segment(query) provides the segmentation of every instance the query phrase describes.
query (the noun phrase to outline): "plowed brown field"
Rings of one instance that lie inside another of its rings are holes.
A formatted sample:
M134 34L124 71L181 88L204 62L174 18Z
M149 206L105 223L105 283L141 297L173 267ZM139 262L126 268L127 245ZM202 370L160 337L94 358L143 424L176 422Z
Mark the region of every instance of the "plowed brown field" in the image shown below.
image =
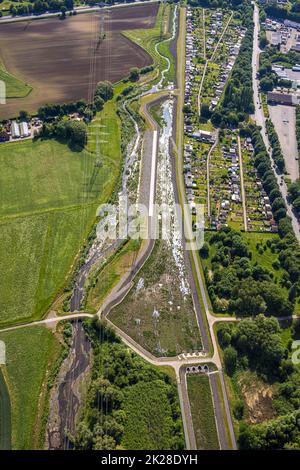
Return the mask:
M153 60L144 50L127 39L120 33L125 30L154 27L158 8L157 4L149 4L112 9L69 17L63 21L57 18L7 24L0 27L0 58L8 71L32 86L33 90L28 97L21 99L9 99L7 105L0 105L0 117L4 118L17 116L21 108L31 112L37 111L38 107L46 103L74 101L83 98L88 99L92 96L96 83L101 80L108 80L115 82L126 76L131 68L135 66L140 67L151 64ZM105 32L105 39L99 41L99 34Z

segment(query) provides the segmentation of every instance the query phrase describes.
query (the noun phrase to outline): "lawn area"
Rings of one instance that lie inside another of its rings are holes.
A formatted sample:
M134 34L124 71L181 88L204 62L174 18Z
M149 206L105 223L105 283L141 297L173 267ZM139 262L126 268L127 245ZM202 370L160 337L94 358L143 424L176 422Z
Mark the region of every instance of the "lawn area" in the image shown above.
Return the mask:
M6 366L3 366L3 371L7 382L11 400L12 418L12 449L33 449L43 447L43 438L41 438L41 432L43 432L43 413L47 396L46 381L50 371L50 363L53 363L58 356L61 350L60 345L52 332L45 327L35 326L28 329L22 329L15 331L0 333L0 339L6 343L7 361Z
M0 81L4 81L6 88L6 99L15 98L24 98L32 91L32 87L28 84L19 79L5 70L0 63Z
M102 112L98 114L96 120L90 125L87 150L72 152L67 145L51 140L30 141L8 144L2 144L0 160L1 169L0 184L0 254L1 258L0 277L0 303L1 307L0 324L7 324L41 317L63 287L76 257L94 222L98 205L110 198L118 180L121 162L119 119L116 115L116 104L112 101L106 104ZM99 154L96 155L96 132L99 128Z
M123 274L129 270L137 255L140 245L139 241L135 240L129 240L125 245L120 248L104 266L100 267L89 282L91 284L88 290L86 309L88 311L96 312L104 299L120 280Z
M215 420L210 385L208 376L199 374L200 375L187 375L187 384L194 430L197 444L197 449L202 450L219 450L219 445Z

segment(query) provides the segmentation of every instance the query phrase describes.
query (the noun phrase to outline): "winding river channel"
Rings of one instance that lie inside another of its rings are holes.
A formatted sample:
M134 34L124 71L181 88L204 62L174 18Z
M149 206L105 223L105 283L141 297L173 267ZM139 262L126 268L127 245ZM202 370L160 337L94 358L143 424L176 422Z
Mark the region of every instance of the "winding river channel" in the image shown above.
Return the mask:
M67 449L72 447L68 437L69 434L74 434L76 422L84 394L83 385L91 366L91 345L88 340L81 322L72 322L72 340L69 354L62 364L56 383L51 392L50 403L50 412L47 426L46 447L50 449ZM117 240L109 245L104 245L96 240L92 245L87 256L76 277L70 303L72 312L79 311L85 294L85 283L95 263L114 252L121 241ZM124 100L123 108L132 122L135 130L135 134L127 149L123 170L121 196L127 195L128 171L137 158L142 137L139 125L127 107L132 99ZM162 153L165 157L165 162L169 161L167 170L168 174L164 174L162 184L167 183L167 178L172 186L169 156L169 140L172 133L172 109L173 101L169 100L163 107L163 116L165 124L161 130ZM173 84L169 84L165 89L166 74L170 71L171 63L169 59L161 54L158 49L159 44L172 42L176 36L177 5L175 6L172 24L172 34L169 38L158 43L155 48L157 54L166 61L166 67L162 70L159 82L149 90L139 96L151 95L160 91L173 89Z

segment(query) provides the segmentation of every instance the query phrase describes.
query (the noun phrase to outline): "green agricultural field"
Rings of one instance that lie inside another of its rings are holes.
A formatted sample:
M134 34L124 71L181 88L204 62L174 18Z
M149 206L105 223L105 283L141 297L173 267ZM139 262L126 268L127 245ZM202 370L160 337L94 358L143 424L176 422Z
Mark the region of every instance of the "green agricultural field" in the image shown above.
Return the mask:
M63 286L68 273L75 257L79 250L83 240L88 232L88 228L95 215L96 207L90 207L72 210L45 212L34 216L20 217L10 220L0 221L0 255L1 259L0 274L0 307L1 311L0 324L6 324L40 318L52 302L58 292Z
M219 446L216 426L209 379L207 375L188 375L187 378L188 393L190 401L191 411L197 446L197 449L204 450L218 450Z
M0 183L1 190L0 217L25 215L43 211L77 206L87 203L95 203L106 186L110 181L110 175L113 169L108 161L99 169L95 169L95 158L85 151L79 152L72 152L67 145L58 142L54 140L39 140L35 142L30 141L11 143L1 145L0 164L1 168ZM96 177L93 182L93 178L95 171Z
M30 449L39 448L43 443L43 438L40 437L43 430L43 412L47 395L46 381L50 371L50 363L53 363L58 356L61 350L61 346L51 331L45 327L37 326L8 332L0 333L0 340L4 341L6 345L7 357L7 362L3 370L7 383L10 395L12 415L12 449Z
M0 80L4 82L6 86L6 99L15 98L24 98L32 91L32 87L28 84L19 79L5 70L0 63Z
M87 151L73 152L65 145L52 140L41 140L2 144L0 160L1 169L0 184L1 192L0 215L0 254L1 258L0 277L0 302L1 308L0 325L40 318L45 312L64 285L75 259L95 220L97 205L109 199L116 185L119 175L121 162L119 120L115 113L115 102L108 102L91 125ZM97 124L102 133L99 138L99 155L96 156L95 133Z

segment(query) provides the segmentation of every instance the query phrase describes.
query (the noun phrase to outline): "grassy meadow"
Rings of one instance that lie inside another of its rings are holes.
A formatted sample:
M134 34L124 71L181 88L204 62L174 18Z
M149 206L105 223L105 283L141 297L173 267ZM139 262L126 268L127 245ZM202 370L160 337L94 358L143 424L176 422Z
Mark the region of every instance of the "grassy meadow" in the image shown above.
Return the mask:
M32 91L32 87L8 72L0 65L0 80L4 82L6 87L6 99L17 98L24 98Z
M113 192L119 175L121 162L119 120L115 113L115 102L108 102L90 126L87 149L77 152L71 151L68 146L53 140L41 140L2 144L0 159L1 170L0 181L0 254L1 258L0 277L0 326L27 320L40 318L51 304L58 292L62 288L71 269L75 258L95 219L96 211L99 204L108 200ZM99 154L96 158L96 125L100 130L99 143Z
M8 332L0 333L0 339L6 343L7 363L3 368L3 372L7 383L11 402L12 424L12 448L20 450L23 449L35 449L41 446L40 439L40 435L43 425L43 412L47 395L46 380L51 370L50 362L55 361L61 351L61 347L57 340L51 331L45 327L41 326L34 326L32 327Z

